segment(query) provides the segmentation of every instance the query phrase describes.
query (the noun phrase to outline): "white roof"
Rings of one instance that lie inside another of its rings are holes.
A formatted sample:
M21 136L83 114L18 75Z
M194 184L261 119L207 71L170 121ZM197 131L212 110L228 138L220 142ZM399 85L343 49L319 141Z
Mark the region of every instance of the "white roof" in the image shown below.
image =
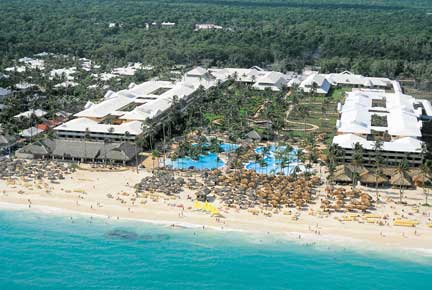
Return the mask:
M196 30L205 29L222 29L223 27L218 25L212 24L195 24L195 28Z
M34 55L34 56L39 57L45 57L51 55L53 55L53 53L45 52L46 51L39 53Z
M61 83L55 85L54 87L57 88L63 87L64 88L74 87L79 85L78 83L71 81L67 81L69 80L65 81Z
M126 122L119 125L104 124L100 124L93 120L86 118L77 118L72 120L58 126L54 128L54 130L61 131L86 132L86 129L93 133L108 133L108 130L113 129L112 134L119 134L124 135L127 131L132 135L139 135L142 131L141 127L142 123L138 121Z
M22 82L17 84L16 83L15 87L20 90L25 90L33 87L37 85L25 82Z
M417 101L421 102L425 111L427 116L432 116L432 106L430 101L422 99L423 100L419 100Z
M207 74L208 72L207 70L199 66L186 73L186 75L191 76L203 76Z
M107 81L113 78L117 77L117 75L110 73L103 73L99 74L92 74L93 77L100 80L105 81Z
M50 79L52 79L56 77L63 77L63 75L65 76L67 80L71 81L75 79L74 78L72 75L76 73L76 67L73 67L69 68L55 69L50 72Z
M102 102L98 104L96 104L74 115L74 116L79 117L101 118L106 116L133 102L133 99L123 96L120 95L115 98L109 99Z
M35 127L31 127L21 131L20 134L21 137L26 137L24 138L32 137L36 136L45 131Z
M111 73L115 75L134 76L137 70L142 68L143 67L141 63L129 63L127 66L123 67L114 68Z
M24 63L32 69L36 69L36 68L40 69L44 69L45 67L45 65L44 60L34 59L27 57L25 57L18 60L19 62Z
M166 110L171 106L174 96L177 96L179 100L183 98L192 94L198 87L192 86L188 86L183 83L179 83L164 93L160 95L157 99L149 101L129 112L120 117L120 119L135 120L139 120L143 121L149 118L153 118Z
M132 134L139 134L142 132L141 125L147 118L153 118L165 111L171 106L174 96L177 96L179 100L190 95L197 90L200 84L207 88L216 84L216 81L200 80L192 78L181 82L174 83L166 81L159 81L153 80L137 85L130 86L130 89L117 92L108 91L103 101L97 104L89 103L86 104L86 109L74 115L77 119L68 122L56 128L56 130L77 131L84 132L86 127L92 132L106 132L110 127L114 128L114 133L122 134L127 131ZM119 119L126 121L120 125L109 125L100 123L87 118L99 118L101 119L109 115L115 116ZM127 109L123 107L134 104L136 106Z
M288 80L287 82L288 77L285 75L279 72L275 72L271 71L272 72L267 72L263 75L259 77L258 78L253 86L254 88L263 90L267 88L269 88L274 91L278 91L282 89L283 86L287 84Z
M387 78L366 77L361 75L354 74L348 71L345 71L341 73L336 73L328 74L326 77L331 84L336 85L342 84L345 85L353 85L367 87L371 87L375 86L384 87L391 85L391 80Z
M371 131L370 125L371 121L371 116L367 109L350 109L344 110L339 121L339 125L337 129L338 133L348 133L369 134Z
M6 96L12 93L12 91L6 88L1 88L0 86L0 97Z
M286 83L287 81L287 76L279 72L269 71L271 72L268 72L264 75L260 77L256 80L257 83L276 84L280 82Z
M48 113L40 109L35 109L37 110L29 110L25 112L23 112L14 116L14 118L19 118L23 117L25 118L29 118L33 115L35 115L37 117L42 117L46 115Z
M330 88L330 84L326 78L325 75L314 73L313 73L300 83L299 88L303 90L305 92L311 92L315 84L316 88L316 93L321 94L326 94L329 92Z
M420 137L422 136L421 131L421 126L422 122L418 120L414 114L411 114L398 110L392 111L387 115L388 131L389 134L395 136L405 136Z
M15 66L11 67L5 68L5 71L10 72L15 72L15 71L19 73L25 72L26 71L26 67L24 66Z
M406 152L414 152L418 153L421 152L423 142L417 139L410 137L405 137L387 142L383 142L383 151ZM342 135L338 135L333 138L333 144L336 144L343 148L349 149L353 149L355 144L357 143L361 144L364 149L369 150L373 150L375 143L374 141L369 141L359 136L352 134L344 134Z
M410 96L398 93L386 93L382 91L362 89L363 90L354 90L347 94L344 104L339 111L341 115L337 123L337 132L342 133L370 134L372 130L386 132L393 136L400 136L421 137L421 127L422 123L417 119L422 113L414 109L415 99ZM374 127L371 123L372 116L374 114L382 116L387 118L387 127ZM373 100L381 100L385 101L385 107L372 107Z

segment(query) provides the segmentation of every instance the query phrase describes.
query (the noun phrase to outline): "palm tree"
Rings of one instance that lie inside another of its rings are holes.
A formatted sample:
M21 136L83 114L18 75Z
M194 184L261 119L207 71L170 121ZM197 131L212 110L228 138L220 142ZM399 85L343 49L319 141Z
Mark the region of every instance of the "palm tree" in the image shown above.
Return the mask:
M274 153L275 161L275 165L278 161L279 162L280 172L282 172L283 166L287 163L283 162L284 160L284 150L283 150L280 148L284 145L281 144L278 144Z
M283 171L283 168L288 168L288 172L286 173L290 174L289 169L291 158L291 156L293 148L290 144L286 144L285 147L285 148L282 153L281 171Z
M255 170L257 173L257 165L261 164L260 163L260 161L262 157L260 154L255 154L254 157L255 161L254 159L255 163Z
M308 107L300 104L300 105L297 106L297 110L299 114L303 117L304 129L304 135L306 135L306 118L310 115L310 111Z
M85 155L85 159L87 159L87 140L89 139L90 135L90 131L88 127L86 129L85 127L84 142L84 147Z
M381 139L377 139L374 144L373 151L374 149L375 157L374 161L375 173L375 187L376 197L377 203L379 198L378 195L378 178L382 176L383 173L382 170L383 159L382 154L383 142Z
M130 136L130 132L129 131L125 131L124 136L122 137L124 137L123 141L126 142L129 140Z
M329 162L327 168L328 166L328 179L330 186L331 189L333 189L333 186L334 174L336 170L336 164L333 162Z
M296 166L295 166L293 171L293 175L296 180L297 176L297 173L301 171L299 166L298 163L299 162L303 162L304 164L304 151L300 149L297 149L297 162Z
M429 206L428 205L428 190L426 185L427 183L427 179L431 172L432 165L432 161L430 160L426 160L420 167L423 179L423 192L425 196L425 205Z
M354 144L353 153L352 159L351 162L353 166L352 176L353 188L357 187L356 186L359 168L362 164L363 160L363 148L361 144L357 142L357 143Z
M399 175L399 195L400 203L402 203L403 191L402 183L402 179L405 175L406 176L408 168L409 168L407 158L406 160L406 156L403 160L402 159L398 165L396 173L397 172Z
M138 153L139 155L138 145L141 149L140 152L144 146L145 142L145 137L144 139L142 135L138 135L140 136L136 136L135 141L135 152L136 166L137 174L139 171L138 167L139 165L138 163L139 159Z
M108 140L110 139L106 138L104 140L104 162L106 165L107 157L106 143L110 141ZM115 131L114 127L109 127L107 130L108 134L110 134L110 135Z
M260 167L262 168L266 168L266 174L268 174L267 168L268 170L268 164L265 160L265 159L261 157L258 162Z
M160 154L158 150L152 150L152 173L154 170L155 164L154 166L155 159L160 157Z

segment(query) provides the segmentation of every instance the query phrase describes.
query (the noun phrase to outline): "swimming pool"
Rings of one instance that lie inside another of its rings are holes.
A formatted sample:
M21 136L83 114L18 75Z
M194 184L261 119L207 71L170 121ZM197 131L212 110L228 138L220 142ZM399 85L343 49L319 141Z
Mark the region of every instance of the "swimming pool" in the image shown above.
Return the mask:
M259 147L255 149L255 152L263 156L262 162L258 161L251 161L246 164L245 167L248 170L253 170L261 174L272 174L283 173L284 175L288 175L293 174L295 170L301 172L305 171L305 167L299 163L297 155L297 149L293 148L290 152L285 166L281 167L282 160L276 158L278 151L283 151L287 148L284 146L280 146L278 147L274 146L270 146L267 153L265 153L265 147Z
M214 153L207 153L209 154L199 156L198 161L188 157L179 158L175 160L167 159L166 161L166 165L176 169L195 169L200 170L209 169L209 170L223 167L225 164L223 160L219 159L218 154Z
M203 170L207 169L209 170L223 167L225 165L224 161L220 159L217 153L209 152L208 154L204 154L199 156L198 160L195 160L189 157L185 157L174 160L166 159L166 165L176 169L192 169ZM226 143L222 143L220 146L221 150L226 153L230 153L236 150L239 146L238 144Z
M239 149L239 145L238 144L228 143L223 143L220 145L220 149L221 148L223 152L228 153L234 152L238 147Z

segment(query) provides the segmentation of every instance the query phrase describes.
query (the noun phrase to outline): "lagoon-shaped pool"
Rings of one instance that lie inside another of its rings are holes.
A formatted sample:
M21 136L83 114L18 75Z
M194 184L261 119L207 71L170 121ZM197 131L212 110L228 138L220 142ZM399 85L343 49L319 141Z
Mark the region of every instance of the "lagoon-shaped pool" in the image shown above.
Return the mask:
M188 157L179 158L175 160L167 159L166 161L166 165L176 169L193 169L202 170L209 169L209 170L223 167L225 164L223 160L219 159L218 154L214 153L207 153L209 154L199 156L198 161Z
M251 161L246 164L245 167L248 170L253 170L261 174L274 174L283 173L284 175L288 175L293 174L296 169L301 172L305 171L304 165L299 164L297 153L297 149L292 149L289 154L288 159L285 166L281 168L282 160L277 158L277 152L282 151L287 148L283 146L275 147L277 146L271 146L268 153L264 154L262 163L258 161ZM264 147L259 147L254 150L258 154L263 154L265 149Z
M176 169L192 169L203 170L207 169L210 170L223 167L225 165L224 161L218 158L218 154L210 152L208 154L200 155L197 161L189 157L185 157L174 160L167 159L166 165ZM222 143L220 146L222 152L229 153L234 152L239 146L238 144L226 143Z

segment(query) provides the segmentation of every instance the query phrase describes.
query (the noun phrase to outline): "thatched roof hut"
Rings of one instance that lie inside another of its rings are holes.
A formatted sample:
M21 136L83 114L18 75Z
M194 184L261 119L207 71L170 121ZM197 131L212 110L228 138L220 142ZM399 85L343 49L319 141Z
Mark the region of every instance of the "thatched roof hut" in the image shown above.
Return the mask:
M383 175L380 175L373 172L367 172L360 175L360 182L363 184L380 184L380 185L388 183L388 178Z
M426 184L431 182L430 176L421 174L413 176L412 181L414 185L422 187Z
M347 183L352 182L352 171L348 169L345 165L342 165L337 167L335 172L334 175L334 181L340 183Z
M344 164L346 165L340 165L336 167L336 170L334 174L334 181L336 182L345 183L352 182L352 180L353 174L358 173L356 174L360 175L368 173L367 169L365 167L361 166L355 167L349 164Z
M397 172L391 177L390 182L390 183L392 186L396 186L409 187L412 185L412 181L411 177L407 174L405 173Z
M420 168L409 168L407 171L408 175L412 178L414 178L414 177L422 174L422 172Z
M383 167L382 169L383 175L389 176L393 176L396 172L396 168L394 167Z

